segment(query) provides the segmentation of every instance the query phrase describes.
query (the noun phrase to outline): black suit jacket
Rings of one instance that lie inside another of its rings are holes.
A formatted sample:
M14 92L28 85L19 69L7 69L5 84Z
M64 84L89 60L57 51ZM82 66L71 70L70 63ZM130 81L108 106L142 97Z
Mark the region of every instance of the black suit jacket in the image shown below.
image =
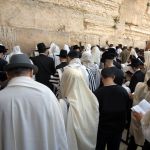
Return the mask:
M33 62L38 68L38 72L35 76L36 80L37 81L47 86L52 89L52 83L51 85L49 81L51 74L52 76L55 72L55 68L53 59L43 54L38 55L40 56L32 57L31 59Z
M5 60L0 58L0 81L5 81L7 78L6 71L5 73L4 68L7 64L7 60L6 62Z
M145 74L140 70L138 71L136 71L133 75L130 82L129 87L131 91L132 94L135 90L135 88L138 82L144 82Z

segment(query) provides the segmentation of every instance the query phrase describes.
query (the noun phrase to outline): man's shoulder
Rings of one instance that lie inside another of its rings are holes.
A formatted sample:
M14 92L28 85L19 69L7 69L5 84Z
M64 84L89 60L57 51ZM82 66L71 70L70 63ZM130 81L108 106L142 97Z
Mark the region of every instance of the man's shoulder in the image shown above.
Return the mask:
M104 90L104 86L97 88L94 92L95 95L99 94Z
M115 66L112 67L114 71L118 72L123 74L123 70L118 68Z
M140 77L144 78L145 76L145 74L140 70L136 72L135 72L132 77L132 78L136 78Z
M119 91L117 92L122 91L124 92L125 90L121 85L115 84L116 85L109 86L105 86L101 87L101 91L108 91L106 90L111 91Z
M67 62L64 62L56 66L56 69L60 69L66 67L68 65Z
M32 57L31 59L34 63L35 61L38 62L42 61L43 62L55 62L52 60L54 59L45 55L38 55L40 56Z
M42 92L47 92L51 91L47 86L41 83L34 80L32 80L31 83L32 83L34 88L41 91ZM30 86L29 85L29 87L30 87Z
M116 90L117 92L121 92L127 95L128 95L128 94L125 88L120 85L116 85Z
M22 88L25 88L24 92L25 94L25 92L30 90L32 94L34 91L41 93L42 94L48 94L53 92L46 86L45 85L33 80L30 80L29 82L29 79L27 83L29 84L20 83L18 86L18 84L14 85L16 84L12 85L11 84L10 86L8 82L8 87L7 85L3 90L0 91L0 97L3 96L5 97L11 95L11 92L15 92L20 94L19 91L20 89L22 92Z
M144 75L144 73L140 70L139 70L135 72L135 74L139 74Z

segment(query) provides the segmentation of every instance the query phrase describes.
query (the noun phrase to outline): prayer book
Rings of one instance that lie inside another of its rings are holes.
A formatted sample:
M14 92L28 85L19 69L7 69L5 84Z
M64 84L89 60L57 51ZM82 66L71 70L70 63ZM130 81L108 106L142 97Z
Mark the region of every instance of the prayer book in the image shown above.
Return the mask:
M132 107L131 110L136 112L144 114L149 111L150 111L150 103L148 102L144 99L139 103L139 104Z

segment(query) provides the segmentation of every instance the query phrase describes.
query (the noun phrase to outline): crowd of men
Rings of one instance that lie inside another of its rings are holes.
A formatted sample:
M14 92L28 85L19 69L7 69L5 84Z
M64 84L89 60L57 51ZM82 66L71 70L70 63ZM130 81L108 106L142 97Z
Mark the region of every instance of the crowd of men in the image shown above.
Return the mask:
M59 46L53 43L48 47L43 43L38 43L34 52L30 57L23 53L19 46L15 46L10 53L3 45L0 45L0 133L0 150L106 150L119 150L123 132L125 129L130 132L127 136L127 150L135 150L139 147L142 147L142 150L150 150L150 110L144 114L137 112L131 111L131 107L137 104L144 99L150 102L150 51L145 51L138 48L128 47L121 44L116 46L107 43L107 47L105 48L98 45L92 46L88 44L84 46L73 45L73 46L64 45L63 49L60 49Z

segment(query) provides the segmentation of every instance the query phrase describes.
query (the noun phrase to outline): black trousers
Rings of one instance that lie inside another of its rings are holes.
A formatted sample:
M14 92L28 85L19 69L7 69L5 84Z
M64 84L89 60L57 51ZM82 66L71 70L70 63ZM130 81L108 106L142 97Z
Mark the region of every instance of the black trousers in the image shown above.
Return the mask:
M131 136L129 142L127 150L136 150L138 145L136 144L133 136Z
M143 147L142 150L150 150L150 141L149 143L146 139Z
M109 134L99 133L97 140L97 143L96 150L105 150L106 144L107 146L107 150L119 150L121 139L122 135L122 131L121 133L113 134Z

